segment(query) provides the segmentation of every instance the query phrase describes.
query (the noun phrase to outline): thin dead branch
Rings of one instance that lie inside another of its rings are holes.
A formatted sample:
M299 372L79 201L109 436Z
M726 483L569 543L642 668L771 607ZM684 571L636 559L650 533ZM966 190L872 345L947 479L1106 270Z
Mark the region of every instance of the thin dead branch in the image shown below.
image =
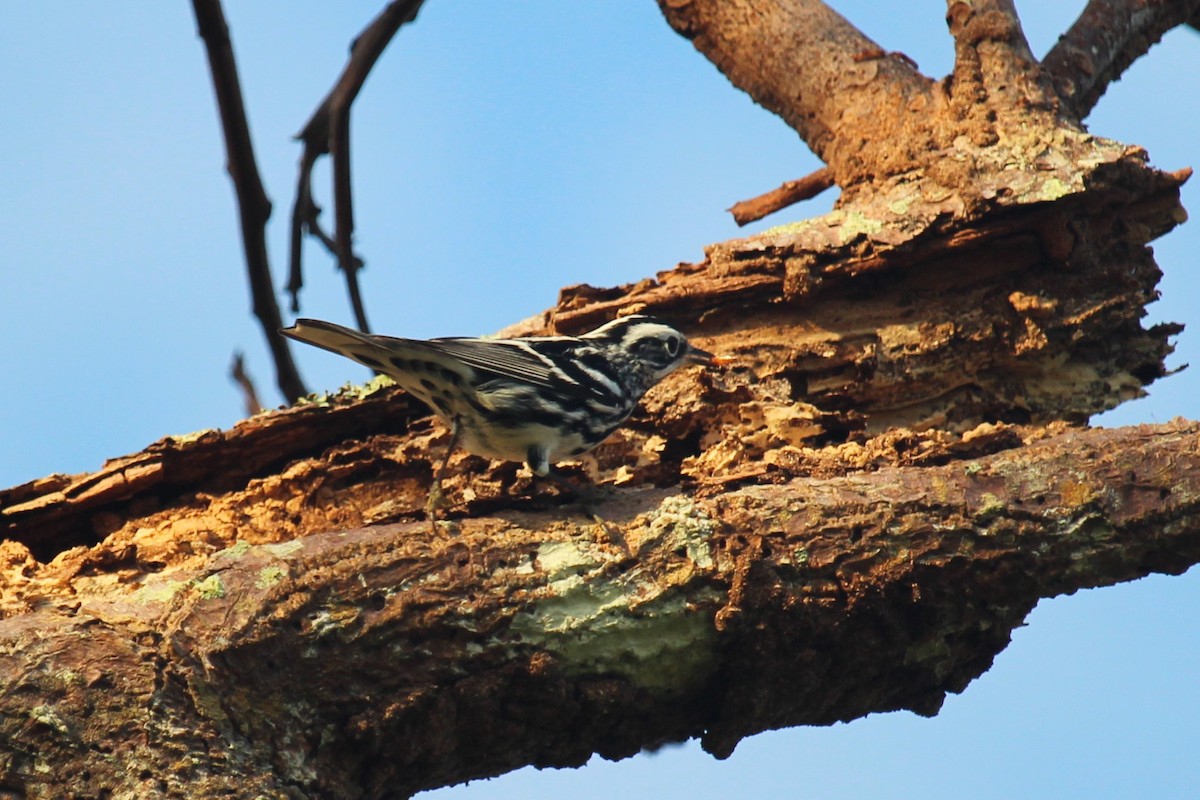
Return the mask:
M738 226L743 226L796 203L813 198L836 184L828 167L823 167L800 179L789 181L774 189L757 197L735 203L729 210Z
M1077 120L1085 119L1110 84L1116 80L1170 30L1179 25L1194 22L1200 9L1198 0L1090 0L1081 15L1045 56L1043 64L1066 110Z
M245 368L245 362L243 353L239 351L234 353L234 358L230 370L230 377L238 386L242 393L245 413L248 418L262 412L262 406L257 394L253 380Z
M220 115L227 156L227 169L235 188L244 250L255 314L263 328L276 369L277 384L290 403L308 394L291 356L287 340L278 333L283 324L279 307L275 297L266 245L266 225L271 213L271 202L265 192L257 166L227 24L219 0L192 0L199 34L204 43Z
M297 135L304 147L300 162L296 196L291 219L289 290L293 312L299 309L298 294L303 285L302 252L302 234L306 230L320 240L337 258L339 267L345 276L355 319L360 331L370 331L357 277L365 262L353 252L354 222L350 162L350 110L369 73L400 27L414 20L424 0L393 0L360 34L351 45L349 61L335 84ZM334 233L332 237L323 231L317 221L321 210L312 197L311 174L319 156L330 154L333 160Z

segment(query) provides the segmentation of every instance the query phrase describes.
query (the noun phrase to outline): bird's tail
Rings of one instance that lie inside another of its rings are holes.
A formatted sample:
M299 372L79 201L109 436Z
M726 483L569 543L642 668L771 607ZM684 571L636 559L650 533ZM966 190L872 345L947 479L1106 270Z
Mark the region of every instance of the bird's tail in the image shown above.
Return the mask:
M301 318L296 320L292 327L280 329L280 333L290 338L345 356L377 371L388 371L388 366L384 360L387 351L373 336L330 322L312 319Z

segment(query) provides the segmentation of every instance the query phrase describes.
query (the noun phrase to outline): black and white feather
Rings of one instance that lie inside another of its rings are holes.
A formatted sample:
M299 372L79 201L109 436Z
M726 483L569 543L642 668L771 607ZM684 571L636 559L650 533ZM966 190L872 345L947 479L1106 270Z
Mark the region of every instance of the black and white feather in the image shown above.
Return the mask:
M417 340L365 334L328 322L300 318L284 335L338 353L394 378L399 385L439 414L450 425L465 449L479 455L502 460L523 461L538 475L548 475L554 462L582 454L595 447L625 421L646 391L685 363L711 364L712 355L691 345L680 331L646 316L634 315L614 320L578 337L554 336L506 339L452 338Z

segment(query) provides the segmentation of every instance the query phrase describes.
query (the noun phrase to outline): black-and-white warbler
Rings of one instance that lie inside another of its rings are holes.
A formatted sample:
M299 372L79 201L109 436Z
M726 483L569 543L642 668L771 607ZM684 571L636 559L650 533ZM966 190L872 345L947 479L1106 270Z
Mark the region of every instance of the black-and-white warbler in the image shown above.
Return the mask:
M440 494L440 482L452 451L459 442L469 452L495 459L525 462L536 475L555 477L553 463L585 453L598 445L626 420L646 391L684 364L713 364L714 356L691 345L682 333L645 315L620 317L578 337L549 336L506 339L452 338L417 340L365 334L328 322L301 318L281 332L291 338L343 355L389 376L442 417L452 430L451 442L430 491L430 519Z

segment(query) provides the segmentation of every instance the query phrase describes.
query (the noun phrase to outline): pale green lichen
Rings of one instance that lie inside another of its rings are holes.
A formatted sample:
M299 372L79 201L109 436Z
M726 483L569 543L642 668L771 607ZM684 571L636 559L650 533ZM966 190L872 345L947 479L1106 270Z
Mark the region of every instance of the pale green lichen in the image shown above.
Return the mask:
M668 550L682 550L695 565L706 570L713 566L711 539L717 528L716 522L703 507L690 498L680 495L665 498L656 510L650 514L647 526L650 532L642 538L641 550L650 545Z
M512 631L520 636L522 642L556 654L566 670L574 673L622 675L637 685L657 691L683 691L701 681L710 671L716 635L711 616L697 612L691 607L698 602L715 602L720 598L714 589L699 589L689 593L678 587L662 591L651 582L625 576L614 578L574 575L554 583L554 594L513 619Z
M263 568L259 570L255 585L260 589L266 589L278 583L286 577L287 571L280 566L272 565Z
M214 573L201 580L197 580L193 582L193 587L201 598L205 600L219 599L225 597L225 588L221 577L218 573Z
M869 217L859 211L847 212L840 231L841 241L845 245L859 236L876 234L884 229L884 221Z
M73 670L67 669L57 673L58 680L65 686L81 686L84 682L81 674Z
M1042 201L1053 201L1072 193L1073 189L1069 184L1058 178L1051 177L1042 182L1038 195L1038 199Z
M245 554L250 550L251 546L247 541L240 540L233 545L217 553L218 557L223 556L229 558L239 558Z
M172 580L165 580L143 585L132 595L135 602L146 604L151 603L167 603L181 590L189 586L191 582Z
M314 393L298 399L294 405L314 405L320 407L328 407L336 400L361 400L396 383L393 379L385 375L378 375L365 383L361 384L346 383L334 393L326 392Z
M645 533L638 549L686 555L696 569L682 569L657 579L637 568L622 573L612 569L613 553L594 544L574 541L543 543L534 562L546 576L547 596L513 619L512 629L521 642L555 654L565 669L577 674L617 674L644 688L664 692L686 691L708 676L717 635L711 615L696 607L710 605L714 609L720 604L721 593L694 580L698 570L712 567L712 554L708 541L718 524L689 498L671 497L644 518Z
M261 546L264 551L276 557L281 558L285 557L303 548L303 543L297 539L284 542L267 544Z
M605 553L598 546L586 543L570 541L546 542L538 549L536 560L538 566L545 572L552 583L558 580L564 575L575 575L599 567L605 560Z
M980 497L980 504L976 512L976 517L981 520L986 520L1002 513L1006 507L1005 503L995 495L991 493L983 493Z
M213 573L205 577L184 581L169 579L143 585L133 595L133 601L144 604L169 602L182 590L192 588L203 601L224 598L226 591L223 581L219 573Z
M762 232L762 236L783 235L791 236L800 234L813 226L813 221L809 219L786 223L771 227Z
M31 708L28 713L31 719L49 727L58 733L65 736L69 734L69 730L66 724L57 714L53 707L43 704Z

